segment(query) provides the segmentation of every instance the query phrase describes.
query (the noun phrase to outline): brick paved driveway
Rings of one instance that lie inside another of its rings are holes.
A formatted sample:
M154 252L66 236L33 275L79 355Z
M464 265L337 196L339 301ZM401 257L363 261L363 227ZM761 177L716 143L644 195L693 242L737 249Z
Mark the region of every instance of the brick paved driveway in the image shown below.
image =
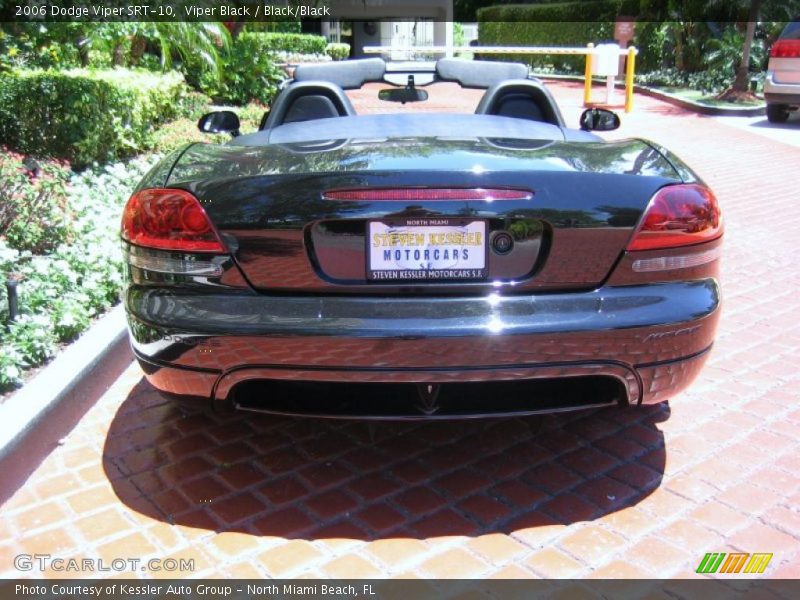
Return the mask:
M0 523L0 575L13 576L11 557L22 552L77 558L181 557L195 559L195 575L220 577L313 576L524 577L581 576L612 577L689 576L707 551L773 552L768 576L800 577L800 406L800 341L797 250L800 150L640 96L636 111L613 136L645 136L667 145L697 169L718 192L727 223L723 278L725 305L719 338L707 367L689 391L661 406L622 411L611 409L573 415L450 424L367 424L247 417L217 420L170 406L143 383L138 368L132 365L2 508ZM552 86L570 124L577 122L581 92L578 84L559 83ZM470 111L480 93L443 87L428 106L455 99ZM362 92L353 95L362 112L373 105Z

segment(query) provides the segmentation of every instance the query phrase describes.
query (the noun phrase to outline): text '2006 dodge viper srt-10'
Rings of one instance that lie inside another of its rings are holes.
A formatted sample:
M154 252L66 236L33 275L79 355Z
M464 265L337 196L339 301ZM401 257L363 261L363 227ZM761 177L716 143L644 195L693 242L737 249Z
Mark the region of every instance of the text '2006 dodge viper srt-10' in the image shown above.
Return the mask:
M540 413L609 405L633 405L663 401L688 385L701 367L714 340L720 301L717 279L722 231L720 211L713 193L672 152L644 140L603 141L595 132L619 126L616 114L594 108L583 113L580 129L567 128L550 92L520 64L442 59L426 72L390 74L381 58L299 66L254 133L240 135L237 115L224 111L204 115L199 124L203 131L233 134L225 144L192 144L163 159L142 181L124 209L121 232L127 268L126 308L134 351L151 384L166 394L221 409L353 418L447 418ZM474 114L425 113L412 108L427 97L425 86L442 80L486 90ZM344 90L382 81L398 85L379 91L379 99L404 103L400 113L357 115Z

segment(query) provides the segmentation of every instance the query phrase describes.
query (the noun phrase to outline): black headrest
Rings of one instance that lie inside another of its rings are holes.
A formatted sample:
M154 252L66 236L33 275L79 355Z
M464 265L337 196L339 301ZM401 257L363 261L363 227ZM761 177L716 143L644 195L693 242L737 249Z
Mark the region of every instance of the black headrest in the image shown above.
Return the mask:
M459 83L462 87L484 89L508 79L526 79L529 74L529 66L519 63L456 59L452 58L443 58L436 62L436 72L439 79L443 81L451 81Z
M501 98L498 103L497 108L492 114L536 121L546 121L539 102L527 95L521 94L508 94Z
M476 114L491 114L522 117L527 114L532 120L540 120L561 127L566 126L556 103L549 91L539 80L531 79L517 79L499 82L489 88L482 97L476 109ZM517 106L513 108L509 105L506 112L503 112L503 104L508 100L518 104L522 98L529 98L531 102L535 103L538 110L532 109L528 110ZM541 118L532 118L536 113L541 113Z
M311 118L323 118L337 116L351 116L356 114L351 102L342 89L335 84L325 81L306 81L292 83L283 89L274 100L270 111L262 122L260 129L269 129L290 121L307 120ZM304 100L310 97L314 100ZM315 114L319 116L307 116Z
M331 99L322 95L307 95L297 98L291 105L286 113L283 123L299 122L317 119L337 117L340 116L339 112Z
M365 82L382 81L386 68L385 62L380 58L351 60L312 64L304 64L298 65L294 72L294 81L298 82L314 80L331 82L343 89L359 89Z

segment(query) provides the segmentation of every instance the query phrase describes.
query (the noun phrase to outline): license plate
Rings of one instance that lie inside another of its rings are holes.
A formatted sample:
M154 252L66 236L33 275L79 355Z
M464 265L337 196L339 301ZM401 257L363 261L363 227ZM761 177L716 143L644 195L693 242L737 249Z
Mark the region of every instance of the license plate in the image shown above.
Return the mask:
M406 280L474 280L487 278L487 267L486 221L466 218L438 218L422 217L418 218L388 219L368 222L367 249L367 279L379 281Z

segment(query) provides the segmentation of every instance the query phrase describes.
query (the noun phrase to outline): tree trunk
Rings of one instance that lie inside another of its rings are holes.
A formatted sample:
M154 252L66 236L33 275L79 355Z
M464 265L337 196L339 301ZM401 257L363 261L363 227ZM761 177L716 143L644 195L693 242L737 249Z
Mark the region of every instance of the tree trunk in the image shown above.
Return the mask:
M678 71L682 72L685 70L683 34L683 24L674 23L672 28L673 40L675 45L674 49L675 57L675 66Z
M82 67L87 67L89 64L90 55L89 57L90 47L90 40L86 37L80 36L75 43L75 45L78 51L81 64Z
M755 25L758 18L758 14L762 0L751 0L750 8L743 47L742 56L732 88L733 91L740 92L745 92L749 91L749 75L750 55L754 34Z
M147 45L146 39L140 36L136 35L132 41L131 47L130 64L136 67L146 51Z
M125 66L125 48L124 43L120 42L114 47L113 54L113 66Z

